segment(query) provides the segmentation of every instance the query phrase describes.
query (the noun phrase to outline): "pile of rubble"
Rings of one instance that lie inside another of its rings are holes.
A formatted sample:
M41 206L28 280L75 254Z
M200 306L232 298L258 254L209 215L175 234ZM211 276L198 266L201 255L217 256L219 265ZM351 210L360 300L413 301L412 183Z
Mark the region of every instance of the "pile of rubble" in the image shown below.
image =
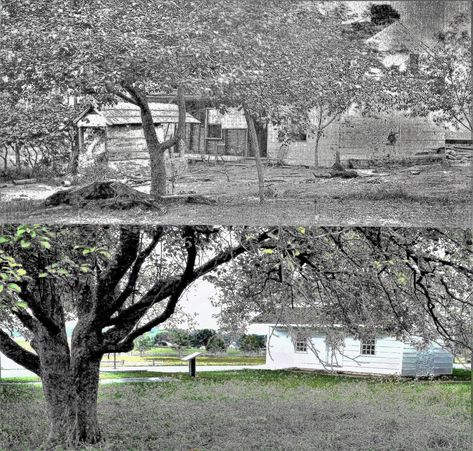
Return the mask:
M473 157L473 145L463 144L454 145L452 144L448 144L445 149L445 154L447 162L448 161L456 162L460 163L470 161Z

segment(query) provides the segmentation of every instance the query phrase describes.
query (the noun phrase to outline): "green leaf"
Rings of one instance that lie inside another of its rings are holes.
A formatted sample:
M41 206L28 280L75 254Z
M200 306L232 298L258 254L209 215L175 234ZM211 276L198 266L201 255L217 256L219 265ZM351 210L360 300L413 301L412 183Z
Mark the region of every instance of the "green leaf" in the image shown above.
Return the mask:
M273 250L271 249L263 249L262 252L264 254L273 254Z
M51 243L50 245L49 241L40 241L40 245L45 249L50 249L51 247Z
M41 278L45 278L49 275L48 274L47 272L43 272L39 273L38 277Z
M17 307L22 308L27 308L28 306L28 304L26 302L22 301L18 301L16 304Z
M298 227L297 230L300 234L305 234L306 229L304 228L306 227Z
M105 250L99 250L98 253L103 257L107 259L111 259L112 256L111 253Z
M11 291L18 293L22 292L20 286L14 283L9 283L7 286L7 288Z
M21 240L20 243L21 248L26 249L31 247L31 242L25 240Z
M10 238L5 236L0 236L0 244L2 244L9 243L10 242Z

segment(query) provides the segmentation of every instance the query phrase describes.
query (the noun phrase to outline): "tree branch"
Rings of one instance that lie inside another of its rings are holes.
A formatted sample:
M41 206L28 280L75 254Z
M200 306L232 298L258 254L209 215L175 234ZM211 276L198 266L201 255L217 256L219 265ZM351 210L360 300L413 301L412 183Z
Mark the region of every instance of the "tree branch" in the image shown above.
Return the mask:
M97 292L98 303L96 307L97 315L103 317L111 314L110 311L113 310L115 289L117 285L136 259L140 241L140 233L139 228L127 226L120 226L119 246L113 261L103 273L99 276Z
M189 275L189 257L184 272L181 276L171 278L165 281L158 281L153 286L142 298L139 302L129 307L121 312L115 317L109 320L106 326L116 326L104 333L106 346L111 352L115 350L113 347L118 345L133 329L141 318L143 317L150 307L168 298L182 289L181 293L188 286L197 279L223 264L227 263L247 251L247 248L243 244L224 250L196 269L192 266L192 273ZM261 243L269 238L268 232L264 232L251 242L256 243Z
M6 333L0 329L0 351L8 357L20 365L33 372L39 376L41 376L41 372L40 363L38 356L26 350L19 345Z
M136 100L130 96L128 96L113 87L112 83L106 80L105 85L105 86L108 92L115 95L125 101L129 103L131 103L137 106L139 106Z
M120 294L107 308L106 315L112 315L122 306L133 292L141 269L145 261L153 251L163 236L164 230L161 226L154 231L150 244L138 254L132 268L126 285Z
M186 266L178 285L172 293L164 311L155 318L144 325L134 330L124 341L131 343L134 339L151 330L152 328L165 321L175 312L175 309L180 298L185 289L190 285L195 265L197 255L196 238L196 231L191 227L186 227L183 235L186 241L187 257Z

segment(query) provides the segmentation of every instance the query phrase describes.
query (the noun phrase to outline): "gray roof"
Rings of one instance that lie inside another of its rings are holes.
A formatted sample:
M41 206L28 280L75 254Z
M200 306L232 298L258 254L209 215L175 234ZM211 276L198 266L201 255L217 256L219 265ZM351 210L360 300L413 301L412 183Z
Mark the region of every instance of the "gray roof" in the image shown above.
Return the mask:
M98 114L104 117L108 125L138 125L142 123L141 119L140 108L133 104L125 102L119 102L113 105L107 105L98 109L91 107L79 117L76 121L86 116L90 113L94 114ZM178 123L178 105L170 103L164 103L148 102L155 124L162 123ZM186 123L201 123L198 120L188 113L186 115Z
M380 52L401 52L408 51L406 52L424 53L430 51L430 46L434 46L436 44L432 40L428 40L425 36L421 36L413 30L408 28L401 21L396 21L373 36L366 41L375 45Z
M292 324L302 325L308 323L308 312L306 309L298 307L299 308L291 308L276 312L268 312L262 313L253 318L251 323L260 324L281 324L279 325Z

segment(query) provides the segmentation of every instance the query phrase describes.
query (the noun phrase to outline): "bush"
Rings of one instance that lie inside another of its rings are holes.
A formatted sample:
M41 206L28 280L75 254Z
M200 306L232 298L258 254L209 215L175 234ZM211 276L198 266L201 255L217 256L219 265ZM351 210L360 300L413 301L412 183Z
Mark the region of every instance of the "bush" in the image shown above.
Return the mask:
M137 338L134 342L134 349L139 351L141 356L142 356L144 352L152 348L154 344L154 339L148 334L146 334L142 336Z
M260 350L265 348L266 344L266 336L260 335L251 334L249 335L243 335L240 339L240 349L245 352L256 352Z
M217 335L213 335L208 341L206 345L206 350L209 352L215 353L220 352L224 352L226 349L225 343L222 337L221 337Z
M190 342L192 346L197 347L206 346L208 342L212 337L216 335L215 331L211 329L202 329L194 332L190 337Z

